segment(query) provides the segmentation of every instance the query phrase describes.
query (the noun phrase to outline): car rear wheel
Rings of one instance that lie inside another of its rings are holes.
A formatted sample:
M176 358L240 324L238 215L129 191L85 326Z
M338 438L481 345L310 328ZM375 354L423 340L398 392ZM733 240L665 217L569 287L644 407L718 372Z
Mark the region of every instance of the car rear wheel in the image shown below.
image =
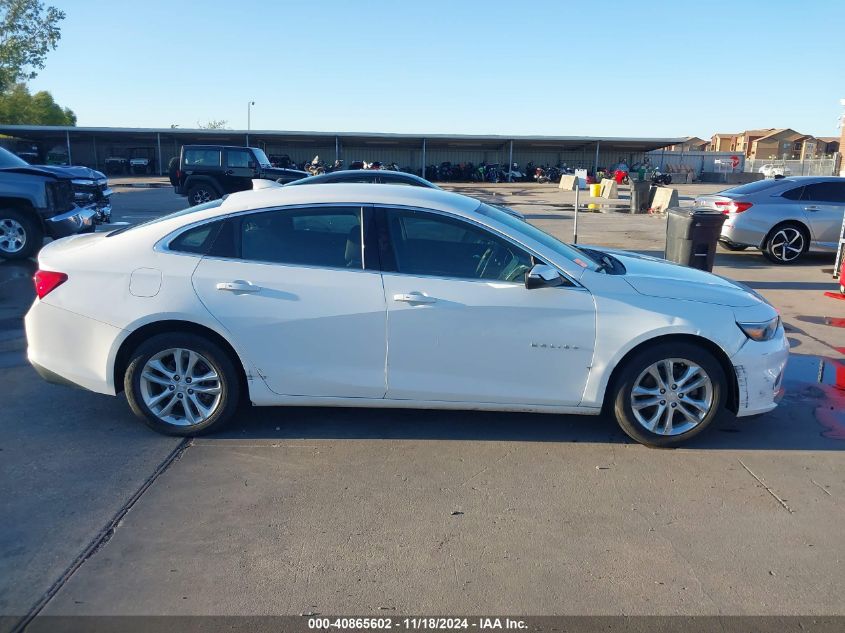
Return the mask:
M789 223L774 227L767 237L762 250L765 257L774 263L784 265L792 264L798 261L809 248L809 236L805 228L797 224Z
M33 218L28 214L15 209L0 209L0 257L11 260L25 259L34 255L39 249L43 242L43 230Z
M195 185L190 188L187 196L191 206L202 204L216 199L220 197L218 193L211 187L203 184L204 185Z
M642 351L626 362L615 382L613 398L615 416L621 428L629 437L643 444L658 447L670 447L679 445L703 431L723 409L727 391L726 377L718 361L706 349L687 343L663 343Z
M218 430L232 417L238 405L240 390L237 372L231 359L218 345L203 337L191 334L174 333L154 336L137 348L133 354L124 379L124 387L130 407L146 424L156 431L167 435L190 436Z

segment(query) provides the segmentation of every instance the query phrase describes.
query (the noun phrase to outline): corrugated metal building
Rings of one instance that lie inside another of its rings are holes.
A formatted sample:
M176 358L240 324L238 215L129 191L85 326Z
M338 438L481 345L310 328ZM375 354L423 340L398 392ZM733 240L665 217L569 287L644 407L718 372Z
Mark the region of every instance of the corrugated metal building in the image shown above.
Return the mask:
M108 157L130 158L134 155L149 155L155 159L154 173L164 174L171 157L178 156L183 144L205 144L250 145L260 147L269 155L288 155L294 162L301 163L318 155L328 163L340 158L346 165L363 160L397 164L401 168L420 174L424 165L438 165L442 162L504 164L516 162L523 166L530 162L540 165L566 165L591 169L612 165L623 159L630 164L640 161L646 152L682 142L680 138L653 138L474 135L298 132L265 130L210 130L167 128L115 128L0 125L0 134L6 135L1 144L14 152L38 152L40 162L46 162L48 152L55 161L66 155L71 164L84 165L103 170Z

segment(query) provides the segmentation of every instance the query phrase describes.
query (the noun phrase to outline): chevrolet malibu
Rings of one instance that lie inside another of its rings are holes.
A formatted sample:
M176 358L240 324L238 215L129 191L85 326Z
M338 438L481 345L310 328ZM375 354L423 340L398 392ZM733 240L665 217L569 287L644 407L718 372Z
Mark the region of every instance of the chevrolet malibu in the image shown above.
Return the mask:
M218 429L231 419L242 398L254 404L487 410L597 415L607 410L632 439L653 446L674 446L701 432L726 409L741 417L764 413L776 407L789 349L777 311L756 293L723 278L656 259L606 249L569 246L525 222L474 199L434 189L390 185L340 184L329 187L271 187L239 193L126 229L61 239L42 249L35 278L37 297L26 317L29 360L44 378L110 395L125 391L131 409L154 430L172 435L193 435Z

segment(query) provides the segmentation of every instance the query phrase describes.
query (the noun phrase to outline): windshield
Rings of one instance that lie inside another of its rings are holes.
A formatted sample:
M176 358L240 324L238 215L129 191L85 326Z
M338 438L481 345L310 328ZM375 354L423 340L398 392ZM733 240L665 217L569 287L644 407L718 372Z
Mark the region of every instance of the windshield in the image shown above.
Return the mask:
M532 239L579 266L595 271L601 266L591 257L583 251L565 243L527 222L488 204L482 203L477 210L478 213L491 218L507 226L511 229Z
M253 148L254 155L258 161L259 165L263 167L270 167L271 163L266 155L263 150L257 148Z
M21 167L25 167L29 164L4 148L0 148L0 168Z
M223 202L222 198L208 202L181 210L140 223L128 225L110 232L105 236L110 237L124 233L136 228L153 224L168 220L177 217L204 210L221 206Z
M766 179L748 183L735 187L730 188L719 192L721 194L742 195L753 194L783 183L783 180Z

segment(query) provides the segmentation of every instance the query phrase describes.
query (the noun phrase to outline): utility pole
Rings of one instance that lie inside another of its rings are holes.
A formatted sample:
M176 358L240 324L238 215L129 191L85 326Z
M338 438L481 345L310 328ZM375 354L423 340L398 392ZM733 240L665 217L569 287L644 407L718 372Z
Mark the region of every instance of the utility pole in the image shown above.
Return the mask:
M255 105L255 101L248 101L248 120L246 138L246 145L249 146L249 134L251 127L251 107Z

